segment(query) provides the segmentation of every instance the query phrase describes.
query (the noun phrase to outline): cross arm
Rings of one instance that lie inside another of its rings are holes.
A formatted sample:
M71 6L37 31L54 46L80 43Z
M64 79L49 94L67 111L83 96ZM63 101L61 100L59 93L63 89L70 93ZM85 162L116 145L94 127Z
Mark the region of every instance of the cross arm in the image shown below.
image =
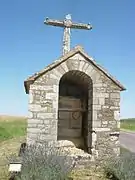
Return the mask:
M55 20L47 18L46 19L44 22L44 24L55 26L64 27L64 25L63 21Z
M92 26L90 24L76 23L72 23L71 29L72 28L79 29L83 29L88 30L92 29Z

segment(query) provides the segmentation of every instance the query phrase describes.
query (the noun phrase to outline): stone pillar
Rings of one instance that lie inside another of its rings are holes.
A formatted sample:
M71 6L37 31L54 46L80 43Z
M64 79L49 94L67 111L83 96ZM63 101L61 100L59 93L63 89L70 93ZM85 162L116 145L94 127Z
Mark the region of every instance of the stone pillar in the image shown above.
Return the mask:
M117 156L119 153L119 123L120 103L120 90L111 82L106 80L106 83L98 84L94 84L93 87L93 130L96 134L96 142L96 146L95 150L99 150L98 151L99 156L103 158L104 156L115 153ZM93 145L94 144L95 138L91 140L93 141Z
M57 140L57 122L58 96L57 97L58 91L58 86L54 85L45 85L34 85L34 84L30 86L29 97L29 112L28 119L27 138L27 142L28 144L36 141L40 142L39 141L43 142L44 141Z

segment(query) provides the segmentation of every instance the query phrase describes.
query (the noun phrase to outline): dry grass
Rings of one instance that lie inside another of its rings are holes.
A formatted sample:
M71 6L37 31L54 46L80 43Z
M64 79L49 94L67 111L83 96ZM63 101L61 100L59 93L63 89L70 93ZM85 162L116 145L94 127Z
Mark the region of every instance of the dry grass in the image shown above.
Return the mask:
M8 169L8 157L10 157L10 155L18 155L19 150L20 146L21 143L25 141L25 137L19 137L17 138L16 138L8 140L1 142L0 143L0 180L8 180L8 174L9 176Z
M27 124L26 119L25 117L9 116L2 115L1 117L0 115L0 180L7 180L8 178L8 163L7 158L12 154L18 154L21 143L25 141L26 129Z
M72 176L73 180L107 180L107 179L104 174L104 173L100 171L96 171L91 167L88 169L84 169L76 170L71 173L71 178Z
M22 120L26 120L26 117L22 116L14 116L4 115L0 115L0 121L8 121L6 122L11 121L15 121Z
M21 142L25 142L25 137L18 137L20 138L16 138L4 141L0 143L0 175L0 180L8 180L9 176L8 169L8 163L7 158L11 156L9 155L18 155L19 150ZM75 180L106 180L102 172L94 172L92 168L90 167L89 169L85 169L77 170L73 171L70 177L71 177Z
M19 149L22 142L25 142L26 130L27 125L25 117L6 116L0 116L0 128L2 131L0 130L0 180L8 180L9 177L7 176L9 175L8 170L8 163L7 158L11 156L9 155L18 155ZM106 180L106 179L103 175L103 173L97 172L99 173L93 171L91 167L88 169L84 169L76 171L73 171L71 176L75 179L73 180L86 180L84 179L91 180Z

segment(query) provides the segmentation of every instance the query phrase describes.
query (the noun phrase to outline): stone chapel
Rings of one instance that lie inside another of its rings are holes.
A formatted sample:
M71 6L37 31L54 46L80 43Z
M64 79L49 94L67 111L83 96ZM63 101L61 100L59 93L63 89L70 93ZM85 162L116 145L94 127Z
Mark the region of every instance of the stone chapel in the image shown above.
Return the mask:
M27 135L27 143L32 143L38 140L41 141L47 141L68 140L73 142L76 146L78 148L82 149L88 153L93 154L97 151L101 156L104 152L104 148L110 147L115 154L119 154L119 141L120 119L120 93L125 89L121 83L117 80L98 64L96 62L91 56L89 56L81 46L77 46L70 50L69 48L70 40L70 28L76 28L81 29L86 28L86 25L72 23L71 19L68 15L64 21L49 20L47 17L46 24L64 27L64 34L63 55L58 59L44 69L25 80L24 84L26 93L29 94L29 107Z

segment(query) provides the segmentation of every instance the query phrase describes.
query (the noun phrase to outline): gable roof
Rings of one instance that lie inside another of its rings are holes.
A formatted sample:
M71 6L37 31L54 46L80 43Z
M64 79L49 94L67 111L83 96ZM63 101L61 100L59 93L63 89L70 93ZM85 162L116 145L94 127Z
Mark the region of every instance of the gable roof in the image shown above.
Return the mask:
M80 46L76 46L75 48L71 50L66 54L65 55L60 57L59 59L55 61L51 64L47 66L42 70L27 78L24 82L25 90L28 95L29 91L30 85L34 83L34 81L42 75L46 73L54 68L68 59L74 55L78 53L79 53L91 63L102 72L118 86L121 90L122 92L122 90L126 90L126 89L120 82L107 72L107 70L106 70L98 64L97 64L95 60L88 55L88 54L84 52L83 48Z

